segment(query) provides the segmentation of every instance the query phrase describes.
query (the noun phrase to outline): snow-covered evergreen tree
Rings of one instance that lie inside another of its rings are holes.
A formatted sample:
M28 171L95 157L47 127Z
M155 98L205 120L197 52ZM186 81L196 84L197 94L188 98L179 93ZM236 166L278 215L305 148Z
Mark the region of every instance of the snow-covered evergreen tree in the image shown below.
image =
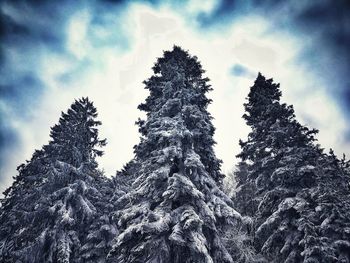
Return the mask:
M214 128L211 122L212 117L207 111L207 107L210 101L205 95L209 90L208 79L202 77L203 71L196 57L192 57L179 47L175 46L173 50L164 52L164 56L158 60L153 69L155 74L145 82L150 94L145 103L138 107L147 113L147 119L138 121L140 131L142 135L140 144L135 147L136 161L140 164L136 172L137 178L132 186L132 190L117 201L124 208L117 213L118 227L122 233L116 238L116 243L109 255L110 262L183 262L232 262L232 258L224 246L219 231L226 225L242 218L232 207L232 201L218 188L217 183L221 181L220 162L215 156L213 149L214 142L213 138Z
M106 262L106 258L109 251L111 250L114 238L118 233L114 217L115 214L119 209L117 200L130 191L132 182L135 180L135 169L137 169L138 164L133 159L125 165L121 170L117 172L115 176L110 179L105 178L101 181L96 183L98 188L101 189L97 196L94 197L96 205L99 209L99 215L94 220L90 226L86 242L81 249L81 262Z
M278 204L278 208L259 228L256 234L258 238L265 236L264 240L266 240L262 248L264 254L270 256L274 255L275 262L317 262L321 263L332 262L350 262L349 245L350 235L350 219L349 215L350 199L350 192L346 178L348 177L342 168L339 164L339 160L332 154L328 155L325 154L319 157L318 165L311 169L315 171L316 177L316 186L304 188L293 196L286 198Z
M126 193L127 193L131 190L133 182L136 180L137 176L137 172L140 168L141 164L133 159L127 163L119 172L118 170L116 174L117 175L112 178L114 189L114 191L112 201L116 206L117 204L117 200Z
M97 169L95 157L103 154L99 147L105 145L105 140L99 140L97 127L101 123L95 120L97 116L96 108L86 97L74 102L67 113L62 113L59 123L52 128L51 135L51 141L40 150L35 152L31 160L19 167L19 175L15 177L14 183L5 193L5 197L2 201L0 220L0 242L1 246L0 259L5 262L77 262L80 257L80 248L89 229L89 225L98 213L98 208L91 201L100 194L95 182L101 180L102 175Z
M240 141L242 152L237 156L243 160L237 168L236 174L239 188L235 198L238 206L241 206L240 210L249 212L250 216L256 214L257 210L257 206L252 206L250 202L245 202L247 191L252 195L256 202L260 203L266 191L274 189L276 183L272 180L271 175L279 166L279 161L284 155L284 150L288 149L290 150L311 145L313 149L314 134L318 131L308 129L299 124L295 119L293 107L280 103L281 92L279 89L279 84L274 84L272 79L267 79L259 73L257 78L248 95L248 102L244 104L246 112L243 116L247 123L252 129L248 136L248 140L244 142ZM285 177L283 180L289 179Z
M90 197L91 201L97 209L96 215L89 226L85 240L82 244L81 251L79 257L79 262L101 263L106 262L106 258L108 253L112 247L112 242L116 234L118 233L116 225L113 219L113 213L115 210L113 199L116 186L110 179L103 177L98 177L94 185L98 190L95 195Z
M94 158L103 154L99 147L105 146L107 140L98 138L98 131L97 127L102 123L96 120L97 115L97 111L92 102L87 98L81 98L80 100L76 100L71 106L66 113L62 112L61 117L58 124L51 128L51 135L50 133L51 140L49 144L44 146L43 149L49 154L51 158L73 165L74 167L78 167L83 164L91 166L93 168L97 166L95 159Z
M39 187L43 180L43 178L36 175L39 173L43 175L46 171L47 160L43 151L35 151L31 160L31 161L21 165L17 168L18 174L14 179L13 185L4 192L5 197L1 200L0 215L0 262L15 262L15 253L18 254L20 249L25 246L24 242L32 237L34 233L31 228L34 216L33 210L36 205L36 201L40 199L41 195Z
M257 190L255 183L251 180L248 179L249 171L248 172L249 166L246 162L242 161L236 167L236 169L233 174L234 176L234 180L236 181L236 185L232 199L236 210L243 215L247 216L252 217L256 216L256 213L259 202L258 198L256 194Z
M339 168L331 167L319 146L314 143L316 130L311 130L299 124L295 118L293 107L280 102L281 93L278 85L273 83L271 79L266 80L260 73L248 96L248 101L245 105L246 113L243 117L252 129L246 142L240 142L243 151L238 155L242 160L246 174L236 194L236 200L243 200L246 195L245 188L251 190L250 186L254 185L256 190L254 195L259 204L255 213L255 230L254 240L257 250L263 254L269 262L335 262L345 255L339 251L345 247L344 236L322 232L322 222L315 220L322 217L319 213L316 217L315 211L319 209L328 201L328 216L332 217L332 211L338 210L335 200L329 201L330 196L346 199L348 195L346 188L334 195L330 189L323 182L330 180L332 174L340 174L329 171ZM333 222L326 229L347 229L349 221L340 213L327 222ZM330 245L340 240L339 248L332 250ZM323 214L323 219L327 218L327 214ZM342 176L343 183L346 177Z
M305 234L300 242L303 246L303 250L302 254L305 262L350 262L350 197L349 174L346 169L348 164L345 159L339 160L331 149L330 153L323 156L321 165L322 169L318 181L317 187L311 189L307 197L308 203L302 212L302 216L299 222L299 228L304 229Z
M280 103L281 92L278 84L274 84L271 79L265 79L260 72L248 96L248 102L244 104L246 112L243 117L252 129L246 142L240 141L242 151L238 156L243 160L239 167L243 167L246 171L239 170L237 174L245 172L246 176L240 179L240 188L236 194L236 200L246 200L247 189L251 192L247 193L257 200L258 206L248 206L247 202L241 205L241 210L246 211L255 216L255 226L258 230L255 234L255 246L270 260L276 260L282 262L285 257L281 252L284 242L277 240L277 236L285 240L287 236L296 230L292 227L285 227L283 234L277 232L277 225L271 225L271 221L276 217L276 212L285 219L284 225L292 226L295 219L293 214L289 214L290 206L284 216L280 215L285 210L278 210L279 206L288 198L294 198L296 194L308 184L315 183L315 175L312 170L306 177L308 170L304 171L304 167L311 160L316 160L310 156L318 152L317 147L313 146L314 135L316 131L307 129L299 124L295 119L293 107ZM314 167L314 163L309 163L310 167Z

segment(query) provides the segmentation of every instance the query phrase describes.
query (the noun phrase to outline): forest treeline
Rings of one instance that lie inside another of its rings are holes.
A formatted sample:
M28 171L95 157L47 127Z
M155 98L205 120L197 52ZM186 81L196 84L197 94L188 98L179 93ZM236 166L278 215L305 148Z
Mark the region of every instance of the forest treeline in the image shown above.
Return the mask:
M18 167L18 172L11 187L4 192L0 209L0 262L57 262L61 263L76 262L157 263L294 262L317 263L350 262L350 162L344 158L340 159L331 151L325 152L316 141L317 130L301 125L297 120L292 106L282 103L279 85L259 73L246 99L243 118L251 129L247 137L239 142L241 147L233 178L225 179L220 169L221 162L214 153L214 126L207 108L211 101L207 96L211 88L198 59L176 45L173 50L164 52L163 57L158 58L153 68L154 74L143 83L150 94L138 108L146 113L146 117L137 121L141 140L134 148L134 158L111 178L105 176L95 160L102 155L106 140L99 137L98 128L101 124L97 119L97 110L88 98L77 99L66 112L62 113L58 123L51 128L50 141L39 150L35 151L31 159ZM234 189L225 186L226 180L235 180Z

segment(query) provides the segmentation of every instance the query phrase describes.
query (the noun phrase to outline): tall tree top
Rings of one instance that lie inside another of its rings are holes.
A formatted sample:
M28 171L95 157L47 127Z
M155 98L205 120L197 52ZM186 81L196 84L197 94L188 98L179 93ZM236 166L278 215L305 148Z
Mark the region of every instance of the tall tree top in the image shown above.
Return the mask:
M181 71L187 75L194 77L201 78L204 71L201 66L196 56L190 56L189 53L178 46L175 45L172 51L165 51L162 57L158 58L153 68L154 73L161 74L165 77L170 76L176 72L169 71L169 61L172 61L174 66L176 64L177 70Z
M203 110L211 103L210 99L206 98L205 93L211 90L210 86L208 83L209 79L201 75L205 72L204 71L196 56L190 56L188 52L175 45L172 51L165 51L163 57L157 59L157 61L153 67L154 75L144 82L146 86L145 88L150 90L150 95L146 100L146 102L139 105L139 109L147 112L154 111L154 107L159 106L159 100L162 96L164 101L170 98L179 97L179 93L185 95L184 90L187 90L186 96L182 96L182 102L189 104L195 103Z
M152 151L159 150L159 147L163 147L165 143L172 144L172 136L182 137L182 144L186 147L192 147L199 154L204 165L207 170L212 177L220 181L223 176L220 171L221 160L217 159L214 152L213 147L215 143L213 137L215 129L211 121L212 117L206 108L212 101L206 97L206 93L210 90L209 79L202 76L203 70L196 56L191 56L185 51L178 46L174 46L172 51L164 51L164 57L158 58L153 69L155 74L143 83L150 92L145 102L139 105L139 109L147 112L147 120L138 120L139 130L144 139L154 135L154 139L142 141L140 145L135 147L136 156L140 158L148 158ZM159 131L165 128L173 131L167 131L173 135L169 136L165 140ZM154 140L162 140L154 144Z
M302 125L296 120L293 106L280 102L281 93L279 84L275 84L272 79L266 79L260 72L258 76L250 90L247 101L244 105L246 112L243 117L252 130L249 134L247 142L239 141L243 151L238 156L244 160L248 159L253 160L258 157L274 154L280 149L295 146L302 147L307 145L311 146L315 140L315 135L318 131L315 129L310 129Z
M102 123L96 120L98 114L96 109L91 101L87 97L83 98L76 100L71 106L66 113L62 112L59 123L52 127L50 134L51 140L48 145L44 146L44 150L48 151L60 160L71 164L77 167L85 162L88 163L90 162L96 166L95 157L104 154L99 148L106 145L106 139L100 139L98 135L98 131L97 127Z
M273 79L266 79L259 71L257 78L252 86L248 95L248 102L244 104L245 110L249 115L245 114L243 117L248 123L248 125L257 118L261 117L265 110L267 106L275 102L279 102L282 94L279 88L281 85L273 83Z

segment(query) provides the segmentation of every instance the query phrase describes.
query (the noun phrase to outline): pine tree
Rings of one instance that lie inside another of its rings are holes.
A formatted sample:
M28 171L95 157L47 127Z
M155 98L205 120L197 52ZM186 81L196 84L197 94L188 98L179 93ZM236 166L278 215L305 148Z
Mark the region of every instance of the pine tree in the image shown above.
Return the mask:
M117 201L124 208L117 213L118 226L121 231L120 235L116 238L116 243L109 255L109 262L232 262L232 258L227 251L220 236L220 231L223 226L241 218L239 214L232 208L232 201L216 186L221 179L220 162L215 156L213 149L214 141L212 137L214 130L207 108L210 101L205 95L209 90L208 79L202 77L203 71L196 57L192 57L176 45L173 50L164 52L164 56L158 59L153 69L154 75L144 83L150 92L149 98L138 107L147 113L147 119L138 121L139 129L142 135L140 144L135 147L136 162L140 164L136 172L137 178L132 186L132 190Z
M102 176L96 168L95 158L103 153L97 148L106 144L105 140L99 140L97 127L101 123L94 120L97 116L96 108L86 97L74 102L67 113L62 113L59 123L51 129L51 141L40 150L35 152L31 160L19 167L19 173L13 184L5 193L5 197L2 201L2 205L0 217L1 226L0 230L1 250L0 259L5 262L69 262L76 261L79 257L81 244L85 237L88 225L94 218L98 211L91 201L99 192L95 187L94 182Z

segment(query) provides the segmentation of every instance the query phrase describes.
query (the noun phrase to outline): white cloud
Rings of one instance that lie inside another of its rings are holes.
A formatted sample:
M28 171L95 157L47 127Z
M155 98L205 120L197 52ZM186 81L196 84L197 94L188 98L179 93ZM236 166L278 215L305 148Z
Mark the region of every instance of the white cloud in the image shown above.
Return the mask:
M84 58L91 49L87 37L88 39L87 33L91 17L89 11L86 9L80 10L74 14L68 24L67 34L68 38L67 45L68 50L77 58L80 59Z
M217 3L217 1L213 0L190 0L192 1L188 1L187 8L186 8L189 12L196 13L202 12L209 13L216 7Z

